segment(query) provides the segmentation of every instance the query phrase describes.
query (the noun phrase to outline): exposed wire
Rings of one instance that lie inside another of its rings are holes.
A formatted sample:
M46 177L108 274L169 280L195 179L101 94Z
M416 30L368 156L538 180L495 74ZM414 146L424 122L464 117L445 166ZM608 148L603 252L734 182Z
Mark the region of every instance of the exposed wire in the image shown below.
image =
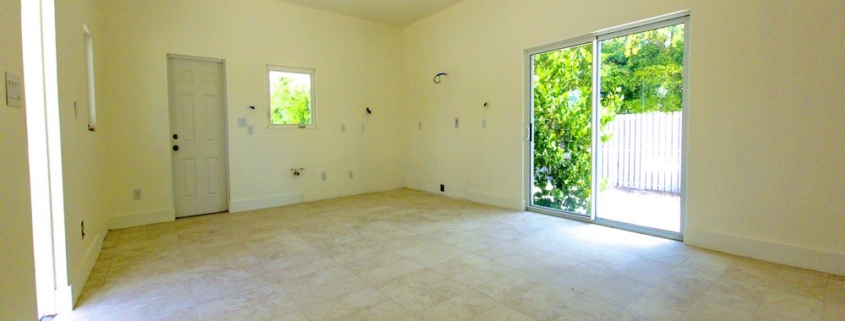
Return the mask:
M433 81L435 84L439 84L441 82L441 78L442 76L446 76L448 75L444 72L440 72L442 73L438 73L434 78Z

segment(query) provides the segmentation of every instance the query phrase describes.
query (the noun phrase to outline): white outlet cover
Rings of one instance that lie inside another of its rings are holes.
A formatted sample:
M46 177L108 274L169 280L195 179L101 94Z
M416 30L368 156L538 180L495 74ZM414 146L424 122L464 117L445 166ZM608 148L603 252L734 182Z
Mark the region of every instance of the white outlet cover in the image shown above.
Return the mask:
M459 118L455 118L455 128L459 128Z
M22 107L23 89L21 80L19 76L8 72L5 73L6 100L6 104L11 107Z
M252 125L248 125L250 126L247 126L247 131L248 135L253 135L254 133L254 127Z
M367 125L363 124L361 126L361 131L364 132L365 132L366 128L366 126Z
M341 132L344 133L346 132L346 128L345 124L342 124L341 127Z
M247 126L247 119L244 117L240 117L242 118L238 118L238 127L239 127L243 128Z
M486 129L487 127L487 121L488 120L484 119L482 121L482 129Z

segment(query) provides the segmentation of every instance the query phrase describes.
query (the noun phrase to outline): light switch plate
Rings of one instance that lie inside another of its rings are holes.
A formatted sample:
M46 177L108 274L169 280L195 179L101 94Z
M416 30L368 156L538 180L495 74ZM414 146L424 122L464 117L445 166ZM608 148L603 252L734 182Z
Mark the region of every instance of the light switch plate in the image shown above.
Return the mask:
M22 83L19 76L8 72L5 73L6 95L6 104L11 107L22 107L23 91Z
M238 127L239 127L243 128L247 126L247 119L244 117L240 117L242 118L238 118Z

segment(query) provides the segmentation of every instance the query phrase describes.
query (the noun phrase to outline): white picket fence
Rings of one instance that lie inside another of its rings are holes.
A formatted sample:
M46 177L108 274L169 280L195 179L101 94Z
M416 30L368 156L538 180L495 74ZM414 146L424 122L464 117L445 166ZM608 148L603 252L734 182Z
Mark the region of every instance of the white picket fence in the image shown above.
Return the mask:
M610 133L612 138L600 146L599 171L602 181L607 181L608 187L668 193L679 195L681 176L682 112L654 112L652 113L617 115L604 129L604 133Z

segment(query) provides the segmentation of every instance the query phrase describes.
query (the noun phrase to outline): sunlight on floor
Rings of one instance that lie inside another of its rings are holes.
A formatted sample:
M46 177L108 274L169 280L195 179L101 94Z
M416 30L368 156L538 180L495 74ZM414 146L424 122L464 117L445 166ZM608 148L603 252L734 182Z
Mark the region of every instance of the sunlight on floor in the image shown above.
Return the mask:
M680 232L681 227L680 210L680 196L668 194L616 189L609 189L599 192L596 212L599 218L674 232Z

